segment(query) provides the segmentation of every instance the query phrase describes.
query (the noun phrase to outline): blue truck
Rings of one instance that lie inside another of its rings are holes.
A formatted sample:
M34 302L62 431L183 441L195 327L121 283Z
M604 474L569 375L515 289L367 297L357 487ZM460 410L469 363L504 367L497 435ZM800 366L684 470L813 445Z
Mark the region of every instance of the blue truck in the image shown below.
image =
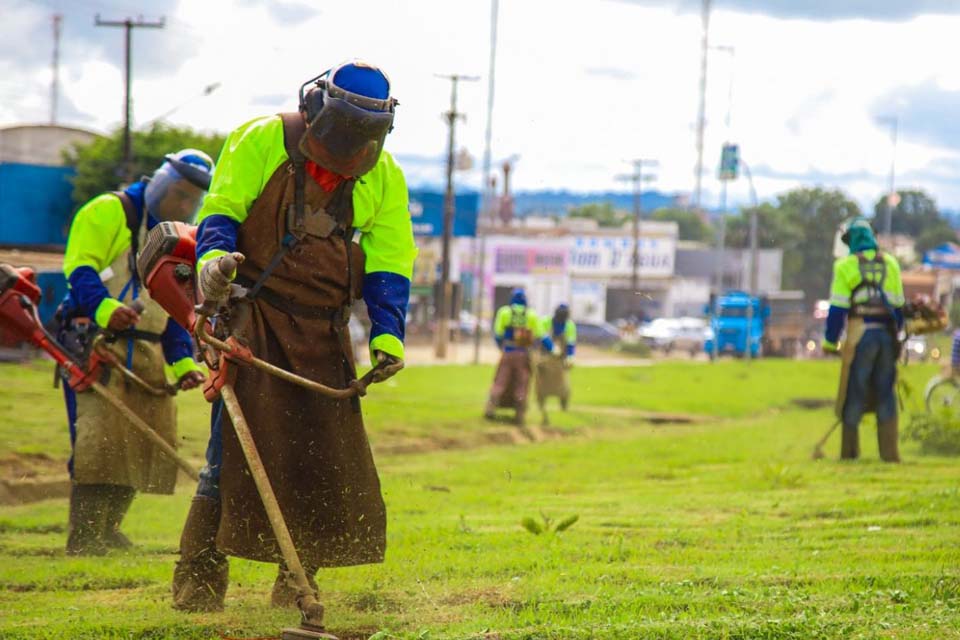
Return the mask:
M734 290L718 296L713 296L705 311L709 318L710 326L704 346L706 352L712 359L715 355L732 354L737 357L742 357L747 354L748 344L750 357L758 357L762 355L765 329L770 313L770 308L765 299L751 296L746 292ZM750 311L752 305L752 317Z

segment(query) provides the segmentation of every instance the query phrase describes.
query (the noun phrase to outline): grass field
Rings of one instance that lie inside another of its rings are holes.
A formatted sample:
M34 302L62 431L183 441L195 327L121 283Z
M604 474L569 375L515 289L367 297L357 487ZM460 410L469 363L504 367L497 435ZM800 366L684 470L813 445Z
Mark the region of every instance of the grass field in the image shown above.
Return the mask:
M649 367L574 370L575 409L554 417L559 431L544 443L498 446L490 426L477 418L492 371L483 368L437 367L406 370L390 385L372 390L365 409L390 515L387 561L382 565L321 572L321 596L328 608L328 626L342 638L617 638L960 638L960 470L954 458L921 457L908 445L902 466L878 464L872 417L862 428L863 462L810 461L812 445L831 423L830 409L802 410L792 400L831 398L838 368L836 362L664 363ZM226 611L198 616L174 612L169 605L169 584L179 533L193 488L183 485L174 497L140 496L124 528L139 545L137 551L93 560L64 557L65 499L0 509L0 638L271 638L298 619L295 612L273 610L266 604L276 567L233 560ZM62 414L45 364L0 367L0 457L43 452L60 459L67 454ZM181 398L183 449L197 460L204 444L205 407L195 394ZM560 520L575 515L580 519L565 532L534 535L520 526L523 518ZM701 422L655 426L641 420L635 410L695 414ZM936 369L911 366L904 376L916 390ZM833 459L839 446L835 435L827 447Z

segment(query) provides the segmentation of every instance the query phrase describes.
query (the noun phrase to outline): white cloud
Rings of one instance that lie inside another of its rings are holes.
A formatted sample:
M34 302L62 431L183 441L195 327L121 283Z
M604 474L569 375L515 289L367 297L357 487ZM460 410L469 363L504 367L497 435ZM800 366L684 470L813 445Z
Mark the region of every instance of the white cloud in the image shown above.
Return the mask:
M434 0L411 2L324 3L314 16L300 6L291 13L269 11L264 3L207 0L178 3L163 31L134 33L135 120L142 123L182 104L169 120L203 129L225 131L274 107L275 96L289 96L285 108L295 108L299 83L347 57L364 57L385 67L401 103L388 147L396 153L441 159L446 145L446 126L439 114L448 108L450 84L434 74L454 72L481 76L481 81L461 83L459 107L468 117L458 128L458 142L477 158L477 168L460 178L478 185L485 121L489 4ZM668 191L692 190L698 88L700 21L696 12L610 1L585 3L571 0L501 0L493 158L518 154L515 188L626 189L614 176L630 169L625 161L639 156L659 158L658 188ZM756 178L761 198L826 175L866 205L886 188L891 152L888 130L876 120L877 101L891 99L891 113L898 109L896 94L927 80L950 92L960 88L958 16L922 16L896 23L864 20L822 22L725 11L722 7L712 16L711 42L735 46L733 128L724 129L731 59L721 52L711 52L704 185L714 204L719 185L713 177L721 143L729 137L740 142L746 161L778 173ZM84 40L65 46L63 94L101 130L120 124L122 92L120 64ZM49 71L30 63L25 54L0 53L0 123L46 119ZM943 168L960 166L960 149L911 138L905 122L897 156L898 171L948 206L960 207L960 189L951 186ZM49 19L37 6L15 4L5 15L0 36ZM441 180L440 162L410 167L410 183ZM162 39L165 57L179 48L190 53L166 67L143 52ZM730 186L731 202L747 201L747 186L742 181ZM38 42L29 59L48 56L48 42ZM210 97L198 97L212 81L222 84ZM104 29L103 38L121 36Z

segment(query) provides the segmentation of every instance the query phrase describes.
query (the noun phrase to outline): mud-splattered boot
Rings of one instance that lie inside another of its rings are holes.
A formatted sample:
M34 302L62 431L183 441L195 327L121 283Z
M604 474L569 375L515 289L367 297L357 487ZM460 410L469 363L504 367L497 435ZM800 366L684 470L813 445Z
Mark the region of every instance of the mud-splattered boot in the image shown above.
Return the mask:
M176 563L172 585L173 605L175 609L194 612L222 610L229 579L229 565L226 556L217 549L215 544L220 518L220 500L202 496L194 496L180 540L180 560Z
M105 485L73 483L71 487L69 514L69 528L66 546L66 554L72 556L102 556L108 551L102 535L107 514L106 494L104 490Z
M285 564L280 563L278 573L271 595L271 606L281 608L296 608L297 589L291 573L287 569ZM315 578L316 569L304 566L308 582L312 590L317 594L318 588Z
M898 447L898 417L895 416L892 420L888 420L878 424L878 441L880 458L884 461L898 463L901 461Z
M107 509L103 539L106 546L112 549L130 549L134 544L119 530L121 524L132 503L136 492L132 487L117 485L106 485L108 498Z

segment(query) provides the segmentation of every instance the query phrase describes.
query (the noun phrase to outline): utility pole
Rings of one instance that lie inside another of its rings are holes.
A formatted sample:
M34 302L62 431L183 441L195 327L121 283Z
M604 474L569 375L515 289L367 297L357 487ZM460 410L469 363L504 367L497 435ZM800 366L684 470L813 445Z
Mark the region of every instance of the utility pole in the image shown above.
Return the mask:
M98 13L95 18L95 26L102 27L123 27L125 31L124 50L125 78L124 111L123 156L123 179L129 182L132 178L131 120L131 52L132 30L137 27L150 28L163 28L165 23L163 18L155 22L149 22L140 17L135 21L130 18L114 21L102 20Z
M457 111L457 90L459 81L476 81L479 77L453 74L451 75L437 75L437 77L451 80L451 95L450 110L444 114L449 128L447 161L446 168L446 190L444 204L444 217L442 247L442 267L437 309L438 319L438 337L436 347L436 358L446 359L449 336L449 318L451 310L452 292L452 285L450 281L450 248L455 210L453 175L455 164L455 130L456 120L464 118L464 114Z
M479 236L478 249L479 256L475 255L474 262L475 274L474 281L474 312L476 323L474 334L474 348L473 363L478 365L482 337L484 300L486 289L485 283L486 241L486 234L483 228L484 223L491 224L493 217L493 205L495 194L491 179L492 129L495 83L498 16L498 8L499 0L491 0L490 37L490 50L488 70L487 109L482 175L481 207L478 213L477 235Z
M639 276L640 258L639 244L640 240L640 224L642 217L642 187L644 181L651 181L656 178L651 174L644 174L643 170L645 166L652 168L658 166L658 161L654 159L638 158L633 161L634 173L617 177L622 180L629 180L633 185L633 223L632 227L633 241L631 267L631 291L634 300L638 300L640 295L640 280ZM637 305L633 305L631 312L639 316Z
M701 205L702 171L703 167L703 156L706 104L707 74L709 43L709 21L711 0L702 0L702 30L700 87L696 145L697 149L697 160L695 172L695 187L692 202L693 209L699 209Z
M51 83L50 120L50 124L53 125L57 123L58 102L59 86L59 66L60 44L62 15L58 13L52 16L53 32L53 47Z

